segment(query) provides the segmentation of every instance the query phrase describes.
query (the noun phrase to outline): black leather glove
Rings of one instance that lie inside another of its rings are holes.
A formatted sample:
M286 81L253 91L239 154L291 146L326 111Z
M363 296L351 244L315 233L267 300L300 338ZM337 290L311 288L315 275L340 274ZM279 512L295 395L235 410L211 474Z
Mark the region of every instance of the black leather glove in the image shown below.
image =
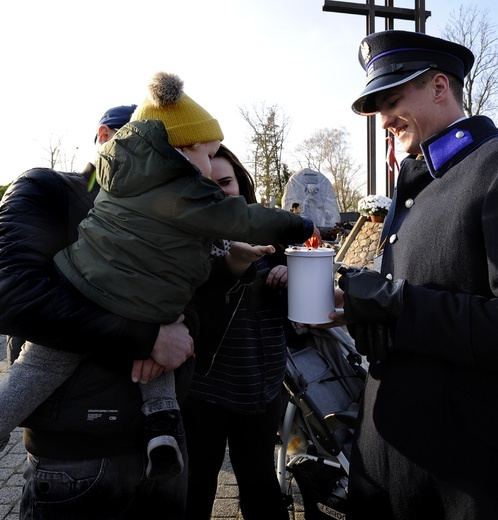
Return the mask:
M357 324L355 325L348 325L348 331L355 341L355 347L358 352L366 357L369 363L376 363L387 358L394 348L394 342L391 336L390 328L386 325Z
M399 316L403 302L403 292L406 281L402 280L391 281L376 271L365 268L341 268L337 271L341 274L338 282L340 287L344 292L344 311L346 320L351 324L371 324L375 325L388 324L393 324Z

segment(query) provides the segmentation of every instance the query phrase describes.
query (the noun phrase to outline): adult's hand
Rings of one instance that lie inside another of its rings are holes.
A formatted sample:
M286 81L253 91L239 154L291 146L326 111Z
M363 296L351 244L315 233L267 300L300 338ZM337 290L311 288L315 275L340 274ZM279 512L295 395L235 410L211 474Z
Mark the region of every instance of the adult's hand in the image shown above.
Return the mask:
M275 253L275 248L271 245L253 245L242 242L233 241L228 252L225 256L225 260L230 271L236 276L241 276L249 267L253 263L263 256Z
M338 271L341 275L338 282L340 287L344 292L344 308L346 317L349 323L358 323L378 325L395 322L401 311L403 303L403 295L406 281L402 279L391 281L376 271L365 268L359 269L351 269L340 267Z
M287 266L283 265L277 265L270 270L267 277L266 284L273 289L278 289L287 287L287 278L288 280L287 271Z
M157 338L151 353L153 360L164 367L166 371L171 371L177 368L190 357L194 354L194 343L193 339L190 335L188 329L183 323L185 315L181 315L176 322L168 325L161 325L159 331Z
M344 294L341 289L335 288L334 293L334 298L335 310L329 314L330 322L325 323L321 324L308 324L298 323L299 326L303 327L321 329L327 329L335 327L340 327L344 326L348 324L344 313L342 309L344 302Z
M388 326L381 324L356 324L348 326L349 332L355 341L355 347L358 352L366 357L369 363L376 363L384 360L388 358L390 354L394 349L394 343Z
M336 311L329 314L330 322L319 324L308 324L298 323L299 327L303 327L321 329L326 329L348 325L342 310L338 312Z
M252 245L244 242L232 241L230 247L228 254L237 260L244 262L251 263L256 261L260 258L266 255L275 253L275 247L272 245Z
M136 360L133 362L132 373L132 382L139 382L144 384L157 377L161 375L165 371L164 367L156 362L151 358L144 360Z

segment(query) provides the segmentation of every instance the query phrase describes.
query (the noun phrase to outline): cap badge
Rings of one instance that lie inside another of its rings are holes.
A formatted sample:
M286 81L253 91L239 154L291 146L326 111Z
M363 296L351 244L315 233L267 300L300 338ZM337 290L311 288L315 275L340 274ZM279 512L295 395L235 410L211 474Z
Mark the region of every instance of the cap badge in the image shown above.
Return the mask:
M365 41L364 40L361 44L360 50L364 63L367 65L371 58L370 49L370 48L369 44Z

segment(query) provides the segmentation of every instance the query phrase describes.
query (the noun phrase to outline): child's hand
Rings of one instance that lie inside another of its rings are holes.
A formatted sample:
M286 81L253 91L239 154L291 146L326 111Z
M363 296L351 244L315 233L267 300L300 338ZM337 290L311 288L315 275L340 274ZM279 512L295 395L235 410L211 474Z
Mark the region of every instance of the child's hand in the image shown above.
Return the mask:
M132 382L139 382L144 384L157 377L161 375L166 369L161 365L160 365L151 358L144 360L136 360L133 362L132 373Z

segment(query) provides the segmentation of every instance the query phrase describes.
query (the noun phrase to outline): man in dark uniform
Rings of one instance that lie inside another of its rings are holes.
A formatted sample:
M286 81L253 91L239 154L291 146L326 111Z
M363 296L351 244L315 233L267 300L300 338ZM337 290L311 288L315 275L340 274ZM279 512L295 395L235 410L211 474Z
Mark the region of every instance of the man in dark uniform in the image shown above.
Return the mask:
M359 351L368 356L370 368L351 457L348 520L366 519L373 515L384 520L466 520L498 518L497 468L498 451L498 130L489 118L482 116L466 117L462 107L463 81L475 62L472 52L463 46L423 34L400 31L386 31L367 36L360 45L359 61L367 73L367 85L351 108L360 115L380 114L381 125L395 136L408 155L402 162L394 197L383 229L384 249L380 271L350 268L340 277L337 297L344 299L344 315ZM341 315L334 313L335 325L341 324Z

